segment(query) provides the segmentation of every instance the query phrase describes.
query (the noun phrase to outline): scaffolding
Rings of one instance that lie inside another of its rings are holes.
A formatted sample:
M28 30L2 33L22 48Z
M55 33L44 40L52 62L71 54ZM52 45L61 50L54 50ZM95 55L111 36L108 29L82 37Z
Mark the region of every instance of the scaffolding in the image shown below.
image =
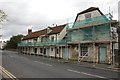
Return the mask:
M110 22L112 19L111 20L111 16L110 14L106 14L108 15L100 16L84 20L71 23L68 24L67 27L68 32L67 30L68 37L67 35L69 41L74 41L72 42L79 41L88 41L103 40L110 40L112 39L110 35L110 26L111 26Z
M64 40L56 40L58 41L54 41L42 42L24 42L18 43L18 46L40 46L53 45L65 45L66 43L66 41Z

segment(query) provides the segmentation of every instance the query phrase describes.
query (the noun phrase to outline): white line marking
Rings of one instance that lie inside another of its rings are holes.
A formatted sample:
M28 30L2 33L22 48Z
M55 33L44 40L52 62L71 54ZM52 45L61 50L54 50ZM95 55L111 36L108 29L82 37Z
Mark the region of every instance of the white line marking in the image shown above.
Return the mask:
M18 80L16 77L4 68L1 66L0 67L1 71L5 73L7 76L13 80Z
M33 61L37 63L38 63L49 66L51 66L53 65L49 64L37 61Z
M120 72L120 71L116 70L107 69L103 68L95 67L97 69L109 70L110 71Z
M75 71L77 70L67 69L68 71L78 73L87 75L100 78L104 78L106 77L95 75L83 72Z

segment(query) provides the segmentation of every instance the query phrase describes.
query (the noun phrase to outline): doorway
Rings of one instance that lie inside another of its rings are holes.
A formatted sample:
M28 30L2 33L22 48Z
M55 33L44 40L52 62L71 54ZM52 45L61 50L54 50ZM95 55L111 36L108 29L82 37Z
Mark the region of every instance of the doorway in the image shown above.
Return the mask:
M99 62L102 63L106 63L106 59L107 53L106 47L100 47L99 50Z

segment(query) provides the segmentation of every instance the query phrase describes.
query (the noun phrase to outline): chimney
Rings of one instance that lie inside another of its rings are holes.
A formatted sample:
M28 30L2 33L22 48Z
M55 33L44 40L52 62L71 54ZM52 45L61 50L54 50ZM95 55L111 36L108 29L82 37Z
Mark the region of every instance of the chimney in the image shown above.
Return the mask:
M28 29L28 34L32 33L32 29Z

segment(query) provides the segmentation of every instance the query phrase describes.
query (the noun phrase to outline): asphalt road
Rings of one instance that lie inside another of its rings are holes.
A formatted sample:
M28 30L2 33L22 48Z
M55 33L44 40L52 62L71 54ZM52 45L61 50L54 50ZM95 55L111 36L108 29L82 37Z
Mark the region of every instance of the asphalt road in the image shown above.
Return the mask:
M118 75L119 73L115 71L105 70L98 69L86 67L79 66L78 64L65 63L61 63L53 59L42 57L44 56L35 56L31 55L19 54L15 52L11 51L2 51L2 66L11 73L18 78L90 78L94 79L92 78L97 78L97 79L100 78L104 80L105 78L105 80L110 79L117 80L112 78L118 78Z

